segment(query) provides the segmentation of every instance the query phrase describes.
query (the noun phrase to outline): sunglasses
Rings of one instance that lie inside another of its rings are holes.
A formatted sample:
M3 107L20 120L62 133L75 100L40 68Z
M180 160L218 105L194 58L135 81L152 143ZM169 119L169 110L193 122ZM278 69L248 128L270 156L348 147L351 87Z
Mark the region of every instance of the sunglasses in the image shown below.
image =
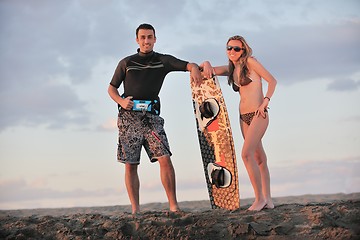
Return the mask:
M233 48L235 52L240 52L241 50L245 50L245 48L243 48L236 46L227 46L227 51L231 51Z

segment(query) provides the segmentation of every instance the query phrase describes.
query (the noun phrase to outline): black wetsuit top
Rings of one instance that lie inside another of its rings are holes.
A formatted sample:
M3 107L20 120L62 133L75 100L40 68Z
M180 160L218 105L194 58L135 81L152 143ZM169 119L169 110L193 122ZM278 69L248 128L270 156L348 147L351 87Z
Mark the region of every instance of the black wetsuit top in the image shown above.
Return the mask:
M145 54L138 51L138 53L125 58L120 61L117 67L110 83L114 88L119 88L122 82L123 83L124 89L123 97L133 96L133 99L142 100L153 100L157 99L165 77L170 71L186 71L188 62L178 59L173 56L159 53L153 51Z

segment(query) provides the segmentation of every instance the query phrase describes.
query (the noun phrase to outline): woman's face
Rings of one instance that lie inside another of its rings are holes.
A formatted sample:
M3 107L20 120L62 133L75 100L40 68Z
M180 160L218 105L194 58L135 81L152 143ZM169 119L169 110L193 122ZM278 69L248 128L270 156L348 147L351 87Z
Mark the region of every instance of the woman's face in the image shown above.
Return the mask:
M234 63L238 61L240 57L243 53L245 49L244 48L242 42L239 40L230 40L227 45L226 47L227 53L229 60L233 62Z

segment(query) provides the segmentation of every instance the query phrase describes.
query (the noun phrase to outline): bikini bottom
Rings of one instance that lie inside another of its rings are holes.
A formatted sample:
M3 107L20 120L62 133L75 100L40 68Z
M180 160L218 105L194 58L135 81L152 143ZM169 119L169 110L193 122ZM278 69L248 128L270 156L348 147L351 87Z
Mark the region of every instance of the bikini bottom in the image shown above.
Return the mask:
M250 125L252 121L254 116L255 116L256 112L249 112L251 113L240 114L240 119L246 123L248 125ZM267 109L265 109L265 112L267 112Z

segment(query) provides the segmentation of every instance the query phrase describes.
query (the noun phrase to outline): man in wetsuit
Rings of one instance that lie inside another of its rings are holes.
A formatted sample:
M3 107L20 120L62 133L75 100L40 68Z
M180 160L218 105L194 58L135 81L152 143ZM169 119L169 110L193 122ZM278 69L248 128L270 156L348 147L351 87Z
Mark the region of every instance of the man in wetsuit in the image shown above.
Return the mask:
M139 191L140 185L137 168L140 162L140 158L141 148L144 147L149 157L151 162L159 161L160 169L160 175L169 203L170 211L174 212L179 210L176 195L175 172L170 158L171 154L168 142L164 128L164 119L159 116L160 110L160 102L159 95L165 76L172 71L189 71L192 78L199 83L202 79L198 65L178 59L173 56L157 53L152 50L156 41L155 29L149 24L141 24L136 30L136 40L139 46L138 52L121 60L118 65L109 86L108 91L109 95L119 106L118 122L119 134L119 139L117 155L118 161L125 164L125 183L130 201L132 206L132 213L135 214L140 211L139 198ZM124 93L120 96L118 89L122 83L124 88Z

